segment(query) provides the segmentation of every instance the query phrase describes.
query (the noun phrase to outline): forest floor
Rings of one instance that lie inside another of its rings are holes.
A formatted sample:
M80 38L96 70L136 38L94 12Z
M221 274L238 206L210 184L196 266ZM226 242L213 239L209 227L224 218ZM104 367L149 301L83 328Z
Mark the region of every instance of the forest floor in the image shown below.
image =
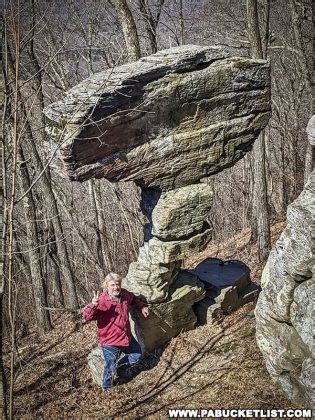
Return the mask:
M298 407L287 400L270 379L255 341L254 303L249 303L223 320L221 324L201 326L192 331L182 333L171 341L164 349L149 356L145 365L146 369L130 382L104 392L92 382L87 363L87 354L97 343L95 323L83 324L81 320L75 320L69 315L58 315L55 320L55 329L38 342L35 332L19 342L19 352L15 374L15 418L84 418L147 419L168 418L168 408L203 408L207 409L224 408L272 408L285 409ZM249 233L244 233L220 245L211 244L205 251L186 262L186 266L192 267L208 256L226 259L239 259L247 263L252 270L252 279L258 282L260 271L255 260L255 250L249 245ZM273 243L284 227L284 223L273 225Z

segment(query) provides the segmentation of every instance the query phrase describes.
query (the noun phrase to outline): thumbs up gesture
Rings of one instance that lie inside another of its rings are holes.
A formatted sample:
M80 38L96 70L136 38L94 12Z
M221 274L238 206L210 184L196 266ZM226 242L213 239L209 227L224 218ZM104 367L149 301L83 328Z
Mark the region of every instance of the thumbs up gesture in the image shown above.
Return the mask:
M96 307L98 306L99 302L99 297L100 295L98 291L94 292L96 291L93 291L93 296L92 301L91 303Z

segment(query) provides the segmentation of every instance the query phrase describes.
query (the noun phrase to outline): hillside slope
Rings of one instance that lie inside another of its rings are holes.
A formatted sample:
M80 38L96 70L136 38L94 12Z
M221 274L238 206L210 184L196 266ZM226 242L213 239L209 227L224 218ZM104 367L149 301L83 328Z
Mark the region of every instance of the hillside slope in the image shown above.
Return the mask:
M173 339L165 349L149 355L144 364L145 370L130 382L116 387L105 393L92 383L86 360L87 353L96 345L96 333L94 324L82 324L81 320L74 320L68 315L58 315L54 332L47 335L43 341L36 342L36 332L21 341L16 372L16 383L15 402L17 418L63 418L68 417L91 418L167 418L169 408L291 408L295 407L280 392L272 382L265 368L263 360L255 341L255 322L253 311L255 304L251 302L228 317L219 325L206 325L184 333ZM254 254L249 252L246 245L247 237L243 235L226 244L223 253L217 248L218 252L214 253L213 245L196 258L202 259L209 255L224 258L241 258L249 264ZM274 237L278 236L283 224L274 229ZM188 266L195 265L190 260ZM229 255L229 248L233 254Z

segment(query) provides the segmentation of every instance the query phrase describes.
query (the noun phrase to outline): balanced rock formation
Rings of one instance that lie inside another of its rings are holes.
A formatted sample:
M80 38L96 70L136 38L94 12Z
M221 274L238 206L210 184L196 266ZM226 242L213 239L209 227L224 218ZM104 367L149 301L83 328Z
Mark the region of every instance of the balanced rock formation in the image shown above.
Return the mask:
M70 90L64 100L53 104L44 110L49 122L53 150L59 150L59 165L61 172L65 173L73 180L83 181L92 177L105 178L112 181L131 180L142 186L164 190L169 190L195 183L203 177L216 173L232 165L247 152L270 118L270 70L267 61L244 58L229 58L228 54L217 48L187 45L162 51L134 62L95 74Z
M303 191L297 199L287 207L287 226L271 252L262 275L262 289L255 312L257 323L257 343L265 358L267 368L270 374L291 400L302 404L307 407L314 407L314 377L315 373L313 327L314 277L312 273L314 266L313 239L311 228L314 216L315 193L314 188L314 171ZM315 137L314 124L311 136Z
M56 163L60 172L72 180L83 181L94 177L107 179L111 181L133 181L142 188L142 208L149 221L144 228L145 244L140 248L138 260L131 264L125 280L126 287L142 296L151 306L151 316L146 319L140 318L138 324L144 347L152 350L183 330L192 328L197 321L192 306L205 296L204 286L196 274L180 270L182 260L192 253L203 250L211 238L212 229L207 221L207 215L212 203L212 192L210 187L199 182L203 178L233 165L252 147L254 141L267 123L270 116L270 70L267 61L231 57L219 48L187 45L162 51L139 60L94 75L72 88L63 100L55 103L45 109L50 131L50 147L58 158Z

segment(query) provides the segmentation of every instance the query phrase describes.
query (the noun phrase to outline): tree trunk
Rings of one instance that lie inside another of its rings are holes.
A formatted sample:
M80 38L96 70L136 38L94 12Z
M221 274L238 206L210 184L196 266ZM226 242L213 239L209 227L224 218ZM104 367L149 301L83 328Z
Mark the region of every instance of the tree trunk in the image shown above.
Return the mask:
M292 23L292 27L295 43L299 53L298 65L301 67L302 73L305 76L306 90L309 94L311 101L312 97L312 88L314 84L311 71L311 68L308 64L308 56L303 39L302 26L303 28L303 16L299 13L298 8L303 7L303 3L301 3L295 0L289 0L288 4L291 15ZM307 142L305 155L304 182L307 182L308 177L312 170L312 148L308 142Z
M281 156L281 186L280 200L281 216L285 216L287 204L288 203L287 190L286 172L285 155L285 141L284 136L281 132L281 142L280 146Z
M7 193L7 152L7 146L5 141L6 137L6 120L7 116L8 94L4 88L0 94L0 99L3 103L2 115L0 131L1 145L1 153L2 183L2 204L3 208L0 217L1 246L0 265L0 312L1 316L0 327L0 418L7 419L6 397L7 387L4 371L3 354L3 342L5 319L3 308L3 301L5 286L7 254L8 226L9 205L9 201ZM3 58L3 74L4 72L4 65L6 62L6 53L5 49L6 43L6 34L5 23L3 23L2 33L3 45L3 50L1 50Z
M26 220L28 251L30 266L31 280L33 291L36 315L41 332L49 332L52 328L49 312L43 308L47 307L47 297L43 279L43 275L41 263L40 246L38 239L38 233L36 221L36 214L34 198L33 199L32 190L29 190L30 184L30 179L23 152L21 145L18 146L18 155L20 162L20 179L23 191L29 191L24 198L23 202Z
M52 221L53 227L55 232L59 267L62 277L62 282L63 296L66 306L70 309L75 309L79 307L77 295L74 282L74 278L68 253L67 245L66 244L62 225L59 214L59 211L54 193L52 189L49 167L47 167L42 178L42 184L46 201L47 201L47 215ZM33 154L36 158L37 167L39 171L43 171L43 165L33 139L30 141L33 152Z
M252 217L253 239L257 239L258 251L258 257L260 262L264 262L268 256L271 248L270 227L269 212L267 190L266 170L265 165L265 134L263 131L259 136L254 145L252 155L254 171L253 201L252 205L253 209ZM265 1L264 18L264 30L265 32L261 38L259 27L257 4L257 0L247 0L248 35L251 47L251 56L260 60L264 56L263 52L262 41L268 39L269 27L269 0ZM264 50L267 51L267 46L264 46Z
M60 205L61 205L64 211L68 218L71 222L73 230L75 231L81 241L82 247L83 247L85 252L83 253L87 256L87 260L93 264L101 279L102 277L103 279L104 274L103 270L100 265L98 261L94 258L94 253L87 242L87 241L82 234L78 228L78 224L73 218L73 216L69 210L67 205L63 202L61 197L56 192L56 196Z
M134 61L138 60L141 56L139 41L136 25L132 14L127 4L126 0L113 0L113 3L116 9L117 13L122 29L129 59L129 61Z
M22 101L20 107L26 119L25 128L28 140L28 146L29 146L36 165L37 172L43 172L40 184L42 187L46 203L47 213L47 217L52 220L56 238L57 254L58 254L59 266L62 276L62 283L63 295L66 306L70 309L74 309L78 308L78 301L74 283L73 275L64 236L63 229L59 215L59 211L52 188L49 167L45 169L38 152L27 117Z
M52 298L52 302L50 305L49 299L47 299L50 306L64 306L64 300L62 290L61 276L60 269L60 262L58 259L57 249L56 242L56 237L54 231L52 220L48 220L47 222L45 244L46 242L46 253L45 257L46 269L45 271L47 275L52 272L51 278L46 280L51 282L53 286ZM51 269L48 268L51 264Z
M72 270L67 247L64 241L63 227L59 215L59 211L55 196L51 184L50 169L48 166L43 176L43 184L45 192L47 215L48 220L53 220L50 224L50 231L55 238L57 247L55 255L48 249L48 253L52 260L57 271L54 278L56 294L60 294L60 281L63 285L63 296L61 295L59 299L72 309L78 308L77 294L75 289ZM32 0L32 13L33 19L31 31L31 35L29 52L34 71L34 76L35 90L39 105L40 130L42 141L44 141L45 135L45 117L43 111L45 105L44 100L42 75L42 71L34 49L34 42L36 22L36 13L34 0ZM37 166L39 171L43 171L43 164L40 156L37 150L32 131L23 106L23 111L27 124L27 129L29 139L33 153L36 159Z
M180 32L180 45L184 45L184 26L183 9L183 4L182 0L179 0L179 14Z
M259 28L258 14L257 5L257 0L247 0L247 13L248 35L250 45L251 55L252 58L257 58L259 59L263 57L262 46L261 38Z
M145 28L149 39L150 45L150 53L155 53L157 52L157 48L156 29L157 23L154 19L152 13L148 0L138 0L139 9L143 19Z
M36 146L31 127L24 104L24 99L18 87L16 93L18 97L19 105L20 120L23 121L25 132L25 137L27 140L27 145L34 159L35 167L38 173L42 174L39 182L42 187L43 193L45 198L48 218L52 220L56 237L56 241L58 256L60 263L60 268L62 275L62 281L64 300L69 309L74 309L78 308L78 301L70 262L64 236L58 208L52 187L49 167L44 168L44 166ZM14 74L14 66L12 57L8 49L8 61L12 74Z
M271 247L270 229L269 212L267 190L267 184L265 166L265 134L263 131L259 136L255 143L254 150L254 179L253 202L253 212L255 227L257 234L258 256L260 262L265 262L268 257Z
M100 246L101 262L102 267L105 275L107 271L111 271L112 263L109 252L109 247L106 239L106 228L101 201L101 197L100 192L97 185L95 184L94 180L90 180L89 185L90 195L93 209L95 213L97 225L97 234Z

